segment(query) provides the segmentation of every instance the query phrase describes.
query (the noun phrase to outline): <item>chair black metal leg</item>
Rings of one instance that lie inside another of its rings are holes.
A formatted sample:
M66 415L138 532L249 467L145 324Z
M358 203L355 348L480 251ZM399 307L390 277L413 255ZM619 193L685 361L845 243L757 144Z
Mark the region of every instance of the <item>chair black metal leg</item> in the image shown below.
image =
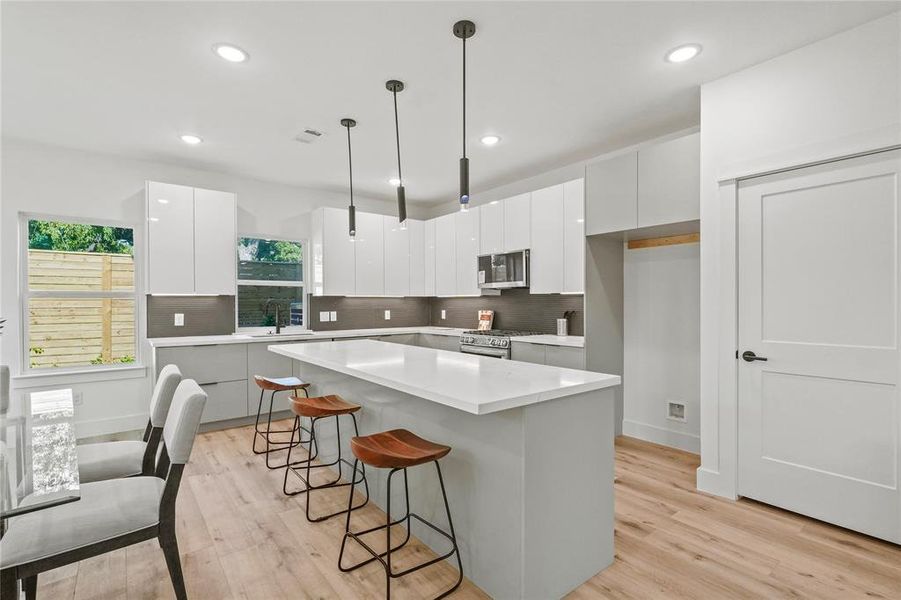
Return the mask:
M187 600L187 595L184 581L175 532L161 532L159 540L165 557L168 569L177 600Z
M18 590L16 574L14 568L9 568L7 569L0 570L0 597L5 598L16 598L18 595Z
M260 454L264 452L256 450L257 438L260 437L259 422L261 414L261 410L263 398L265 390L261 389L260 394L260 398L258 404L258 408L255 421L253 438L252 449L255 454Z
M450 533L450 538L453 545L453 551L456 555L458 566L458 578L454 586L437 597L436 600L446 597L461 585L463 578L463 571L462 562L455 534L448 500L439 462L434 461L437 472L447 516Z
M295 415L294 424L295 425L292 429L291 438L287 451L285 469L283 484L283 493L286 495L290 495L287 489L287 481L289 472L291 469L291 451L293 447L294 435L295 431L298 431L300 417Z
M23 580L23 588L25 595L26 600L36 600L37 596L37 591L38 575L37 574L27 577Z

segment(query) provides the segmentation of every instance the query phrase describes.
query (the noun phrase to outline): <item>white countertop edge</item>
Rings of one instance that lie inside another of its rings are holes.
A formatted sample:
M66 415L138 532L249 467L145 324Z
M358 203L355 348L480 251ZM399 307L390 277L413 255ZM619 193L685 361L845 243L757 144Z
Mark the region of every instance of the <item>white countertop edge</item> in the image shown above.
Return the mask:
M269 345L268 350L292 359L328 369L419 397L475 415L482 415L530 405L549 400L612 387L621 384L621 376L598 373L604 379L564 387L539 393L510 397L487 404L476 405L421 388L386 379L342 365L308 356L300 357L280 345ZM453 352L435 349L435 352Z
M561 336L546 334L537 334L539 335L521 336L514 336L510 338L512 342L521 342L526 343L548 345L570 347L584 348L584 336Z

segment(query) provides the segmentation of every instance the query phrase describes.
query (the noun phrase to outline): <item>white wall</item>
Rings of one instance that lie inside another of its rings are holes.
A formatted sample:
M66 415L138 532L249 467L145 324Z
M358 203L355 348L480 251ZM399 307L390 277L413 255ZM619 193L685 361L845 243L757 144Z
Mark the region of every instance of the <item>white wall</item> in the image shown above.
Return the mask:
M735 178L808 163L901 143L901 15L895 13L702 86L701 99L701 462L697 480L700 490L735 498L737 487L737 452L736 327Z
M700 451L700 402L699 383L700 351L699 306L700 280L699 243L624 250L624 364L623 387L624 391L623 434L696 453ZM666 417L669 400L685 403L685 422L674 421Z
M0 313L8 319L0 345L0 361L9 365L14 376L20 372L21 347L19 334L18 267L18 216L22 212L121 221L132 224L140 234L143 230L144 180L154 180L234 192L238 199L238 232L304 239L309 236L310 212L318 206L347 206L347 194L306 189L254 180L228 174L197 170L162 163L134 160L36 144L3 138L2 143L2 186L0 190L0 267L3 273L0 288ZM54 386L74 380L72 387L83 396L76 415L80 437L143 427L147 417L150 381L146 373L136 377L112 381L84 381L85 377L14 380L14 388L25 385ZM395 202L354 198L361 211L394 214ZM143 347L145 325L141 306L139 345Z

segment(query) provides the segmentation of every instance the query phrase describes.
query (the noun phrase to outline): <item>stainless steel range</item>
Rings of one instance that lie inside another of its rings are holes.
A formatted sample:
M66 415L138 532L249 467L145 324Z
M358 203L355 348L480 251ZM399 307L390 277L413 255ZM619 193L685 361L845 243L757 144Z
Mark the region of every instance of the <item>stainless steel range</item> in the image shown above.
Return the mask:
M474 330L464 332L460 338L460 352L468 353L507 359L511 359L511 337L536 335L540 332L511 330Z

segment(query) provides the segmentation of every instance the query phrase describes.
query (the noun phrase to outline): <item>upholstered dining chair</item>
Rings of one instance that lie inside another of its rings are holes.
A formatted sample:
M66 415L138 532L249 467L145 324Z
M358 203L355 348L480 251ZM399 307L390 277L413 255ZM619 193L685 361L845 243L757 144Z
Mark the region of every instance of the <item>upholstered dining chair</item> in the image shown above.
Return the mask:
M79 482L85 483L138 475L152 475L160 439L174 393L183 377L176 365L165 365L160 372L152 393L150 407L150 416L141 441L118 441L87 444L77 446L77 457L79 468Z
M88 483L81 486L81 498L77 501L11 518L5 535L0 540L0 597L7 599L17 598L17 580L23 580L27 600L35 600L39 573L73 563L157 537L164 554L176 596L180 600L187 598L176 538L176 498L185 466L189 459L207 396L194 380L186 379L178 385L162 434L162 441L154 476L140 476Z

